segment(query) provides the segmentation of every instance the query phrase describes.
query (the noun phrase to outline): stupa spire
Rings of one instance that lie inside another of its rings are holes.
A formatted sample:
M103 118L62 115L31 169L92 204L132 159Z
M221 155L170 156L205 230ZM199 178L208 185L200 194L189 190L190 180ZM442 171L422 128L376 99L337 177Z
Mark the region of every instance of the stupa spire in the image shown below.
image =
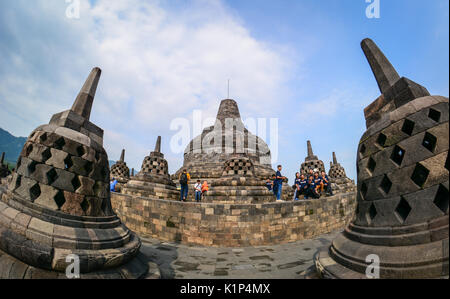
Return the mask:
M121 154L120 161L120 162L124 162L125 160L125 149L123 149Z
M336 154L337 153L333 152L333 164L336 164L334 165L338 164Z
M80 91L71 109L74 112L89 120L94 99L99 80L101 75L101 69L96 66L91 72Z
M159 153L161 153L161 136L158 136L157 141L156 143L154 152Z
M381 93L384 93L400 79L400 77L395 69L383 53L371 39L367 38L361 42L361 46L364 53L369 63L373 73L375 77Z

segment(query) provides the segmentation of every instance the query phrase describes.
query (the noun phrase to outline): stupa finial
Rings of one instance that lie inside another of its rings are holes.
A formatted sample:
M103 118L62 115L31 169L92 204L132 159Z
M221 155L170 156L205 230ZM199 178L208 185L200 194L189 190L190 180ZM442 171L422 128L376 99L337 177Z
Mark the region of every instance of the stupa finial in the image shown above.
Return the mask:
M101 69L96 66L91 72L80 91L71 109L74 112L89 120L94 99L99 80L101 75Z
M161 153L161 136L158 136L157 141L156 143L154 152Z
M381 93L384 93L400 79L400 77L395 69L383 53L371 39L367 38L361 42L361 46L368 61L371 67L373 73L375 77Z
M125 160L125 149L123 149L121 154L120 161L120 162L124 162Z

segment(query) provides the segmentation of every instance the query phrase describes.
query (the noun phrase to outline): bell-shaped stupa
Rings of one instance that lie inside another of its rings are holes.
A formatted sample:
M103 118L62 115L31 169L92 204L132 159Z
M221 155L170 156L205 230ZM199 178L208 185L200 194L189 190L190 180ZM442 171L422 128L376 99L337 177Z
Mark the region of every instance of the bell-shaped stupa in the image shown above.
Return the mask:
M312 148L311 141L307 141L307 149L308 155L305 159L305 161L301 166L300 172L303 174L309 174L310 169L314 170L318 170L320 172L325 171L325 167L323 161L318 158L314 153Z
M338 278L365 278L374 276L379 271L379 278L385 279L396 278L431 278L448 277L449 273L449 146L449 98L438 96L431 96L424 87L406 78L401 78L381 51L371 39L364 39L362 43L362 48L368 60L379 86L382 95L364 110L368 128L360 142L357 155L358 191L356 217L341 235L336 238L329 249L316 254L316 266L323 277ZM373 263L380 264L375 271L367 271Z
M229 202L252 203L274 201L273 193L269 192L265 186L266 180L276 173L271 166L271 152L265 141L250 132L244 125L236 101L229 99L221 101L214 126L205 128L201 134L192 140L185 150L183 167L172 177L176 181L184 168L190 174L192 183L198 180L209 182L211 188L204 200L210 202ZM291 188L285 184L283 191L283 197L290 198ZM193 193L192 187L190 189L192 199Z
M168 170L168 162L164 159L164 155L161 151L161 137L159 136L156 143L155 149L150 155L145 158L142 164L141 170L137 175L132 177L128 183L123 188L122 193L130 195L153 198L173 200L179 199L180 195L176 188L176 184L171 180Z
M329 177L332 189L334 193L341 193L354 192L356 189L355 182L346 176L346 172L344 168L337 160L336 154L337 153L333 152L333 160L330 164Z
M48 125L41 126L32 132L24 146L17 164L17 169L7 191L0 188L2 199L0 203L0 265L1 273L9 273L6 278L66 278L67 256L76 256L79 260L81 278L137 278L145 276L148 271L148 265L140 261L137 256L141 245L139 238L125 226L121 222L111 209L109 182L110 174L107 154L103 147L103 130L89 121L91 110L101 72L100 68L94 68L87 79L76 99L72 109L54 115Z
M123 185L127 183L129 181L130 177L130 171L125 161L125 149L123 149L121 155L120 160L115 163L117 164L112 165L111 168L110 174L110 178L113 179L117 180L118 184L116 186L116 190L118 193L122 189Z

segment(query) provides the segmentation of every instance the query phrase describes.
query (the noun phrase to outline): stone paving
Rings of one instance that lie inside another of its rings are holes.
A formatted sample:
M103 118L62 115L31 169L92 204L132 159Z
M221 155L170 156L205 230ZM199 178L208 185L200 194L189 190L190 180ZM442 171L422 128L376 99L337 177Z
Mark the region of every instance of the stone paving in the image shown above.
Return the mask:
M142 239L143 243L141 251L149 260L159 265L162 279L297 279L302 277L302 273L313 265L313 256L317 250L330 245L332 239L336 237L340 230L311 240L305 240L281 245L241 248L221 248L191 247L179 244L161 242L155 239Z

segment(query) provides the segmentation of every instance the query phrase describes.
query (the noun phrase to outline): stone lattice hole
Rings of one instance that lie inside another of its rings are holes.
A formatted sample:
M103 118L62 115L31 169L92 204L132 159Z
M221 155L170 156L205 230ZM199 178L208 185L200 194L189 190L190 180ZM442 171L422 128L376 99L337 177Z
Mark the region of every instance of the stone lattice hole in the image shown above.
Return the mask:
M395 162L398 166L401 166L403 160L405 155L405 150L398 146L395 146L393 152L391 156L391 160Z
M434 204L445 214L448 214L449 202L449 191L442 185L440 185L437 192L434 200Z
M55 141L54 146L56 149L61 150L62 150L65 144L65 141L63 137L61 137Z
M437 142L437 138L433 135L427 132L425 135L422 145L426 148L431 152L435 152L434 151L436 147Z
M377 211L374 204L372 203L366 214L367 220L369 224L371 223L376 216L377 215Z
M46 173L47 179L49 185L53 184L56 180L58 176L56 170L53 168Z
M400 221L400 222L404 223L409 215L411 210L411 207L407 201L402 197L400 201L395 210L395 212Z
M56 204L57 205L59 210L60 210L65 203L66 202L64 194L63 190L62 192L60 189L54 197L54 200Z
M429 112L428 117L436 122L439 122L441 117L441 112L431 108Z
M367 194L368 188L365 182L363 182L361 186L361 196L363 197L363 201L364 200Z
M376 167L376 163L374 159L371 157L368 162L368 166L367 166L369 171L372 173L373 173Z
M427 168L422 165L423 164L418 163L411 177L412 181L418 186L421 188L423 187L427 179L430 172Z
M30 197L32 202L33 202L41 195L41 191L40 187L38 183L37 183L31 187L29 191L30 191Z
M386 135L385 135L382 133L380 133L377 139L377 143L381 146L384 147L387 139Z
M387 194L389 193L392 186L392 182L389 179L387 175L385 175L382 180L380 186L380 187L386 195Z
M412 135L415 125L416 124L412 121L408 119L405 119L402 129L402 131L410 136Z
M67 156L65 160L64 159L65 169L66 170L70 169L73 165L73 164L72 160L70 156Z

